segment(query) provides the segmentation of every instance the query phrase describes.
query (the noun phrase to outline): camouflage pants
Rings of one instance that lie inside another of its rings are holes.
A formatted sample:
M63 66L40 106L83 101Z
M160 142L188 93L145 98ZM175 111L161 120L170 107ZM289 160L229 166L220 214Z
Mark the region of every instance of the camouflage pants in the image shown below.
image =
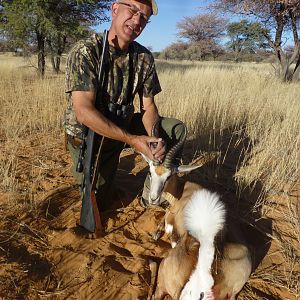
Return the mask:
M112 185L117 169L119 161L119 156L125 145L121 142L107 138L105 138L101 151L99 173L97 184L97 202L99 207L103 210L108 209L110 202L112 189ZM166 143L168 148L172 147L181 137L184 131L183 129L182 122L173 118L162 118L161 123L160 135ZM142 122L141 114L135 114L128 130L130 133L138 135L147 135L147 134ZM68 141L68 148L73 161L73 168L72 170L77 183L81 184L82 174L76 172L76 166L79 154L79 147L75 147L70 143ZM146 178L144 186L143 197L147 199L149 194L149 174Z

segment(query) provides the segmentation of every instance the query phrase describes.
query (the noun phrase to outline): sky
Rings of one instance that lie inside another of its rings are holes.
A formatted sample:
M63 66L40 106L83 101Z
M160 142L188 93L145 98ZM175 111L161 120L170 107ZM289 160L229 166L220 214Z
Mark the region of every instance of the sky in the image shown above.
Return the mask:
M181 21L185 16L192 16L201 13L205 12L205 7L211 1L205 0L206 1L194 0L156 0L158 7L158 15L151 17L151 21L146 27L140 36L135 40L147 47L151 47L152 51L160 51L162 50L172 43L177 41L178 39L176 35L178 31L176 27L177 22ZM106 23L104 23L97 27L96 31L102 31L105 29L109 29L110 25L110 21Z

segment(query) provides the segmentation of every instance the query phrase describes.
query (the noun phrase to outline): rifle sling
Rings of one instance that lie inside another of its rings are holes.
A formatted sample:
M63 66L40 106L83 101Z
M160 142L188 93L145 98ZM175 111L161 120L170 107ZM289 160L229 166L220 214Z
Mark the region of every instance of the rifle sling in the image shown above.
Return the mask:
M96 189L97 177L98 179L99 174L100 160L101 152L103 145L103 144L105 137L103 136L102 135L101 140L98 150L97 155L95 160L94 171L93 169L92 184L92 188L93 190Z

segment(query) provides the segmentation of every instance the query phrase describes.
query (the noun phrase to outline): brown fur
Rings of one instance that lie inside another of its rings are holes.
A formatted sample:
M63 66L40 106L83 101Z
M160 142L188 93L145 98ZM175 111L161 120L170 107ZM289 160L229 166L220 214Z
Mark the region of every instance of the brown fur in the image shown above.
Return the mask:
M156 174L160 176L166 172L166 168L162 165L160 165L156 167L155 170L155 172L158 173Z
M181 292L184 286L188 280L197 262L199 247L199 243L192 237L185 234L176 247L170 250L167 256L163 260L160 265L158 274L157 287L152 300L163 300L165 295L169 295L173 300L178 300ZM229 243L224 246L224 252L222 257L217 257L214 262L214 270L213 275L215 282L213 290L215 300L234 300L248 279L251 269L251 262L249 250L245 245Z
M177 242L186 232L183 213L184 213L184 209L195 190L199 190L203 188L198 184L187 181L184 181L175 174L168 180L162 196L164 197L165 194L169 194L173 196L173 200L169 201L170 197L166 196L170 203L170 207L167 210L165 216L165 223L173 225L173 231L172 235L171 240Z
M174 300L179 299L180 294L183 287L189 278L192 271L197 260L197 255L199 247L199 243L194 238L187 234L185 234L181 239L176 247L169 251L167 256L163 260L160 265L158 274L157 287L153 299L156 300L162 300L167 294Z
M249 249L245 245L236 243L227 243L225 246L223 256L219 263L216 275L215 282L214 290L215 300L234 300L243 287L247 280L250 275L251 269L251 259Z

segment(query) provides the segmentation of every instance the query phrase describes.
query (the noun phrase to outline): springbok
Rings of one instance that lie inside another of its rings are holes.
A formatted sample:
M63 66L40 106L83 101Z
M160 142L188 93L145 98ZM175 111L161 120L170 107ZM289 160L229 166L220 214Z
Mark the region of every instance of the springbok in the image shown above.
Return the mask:
M219 268L215 269L222 275L213 277L212 272L215 255L215 247L216 237L223 233L226 220L226 212L225 207L218 194L209 191L198 184L178 178L177 173L191 171L201 166L195 166L173 165L174 157L181 149L185 140L187 131L185 127L185 133L178 143L170 149L166 155L163 164L144 157L150 166L150 181L149 204L160 205L162 197L171 203L165 217L165 232L171 235L171 244L173 248L162 262L159 269L157 288L153 299L163 299L164 295L169 295L174 299L186 300L233 299L247 281L251 271L251 261L248 248L241 243L230 244L223 241L220 248L223 254L219 264ZM157 136L157 124L154 125L153 134Z

